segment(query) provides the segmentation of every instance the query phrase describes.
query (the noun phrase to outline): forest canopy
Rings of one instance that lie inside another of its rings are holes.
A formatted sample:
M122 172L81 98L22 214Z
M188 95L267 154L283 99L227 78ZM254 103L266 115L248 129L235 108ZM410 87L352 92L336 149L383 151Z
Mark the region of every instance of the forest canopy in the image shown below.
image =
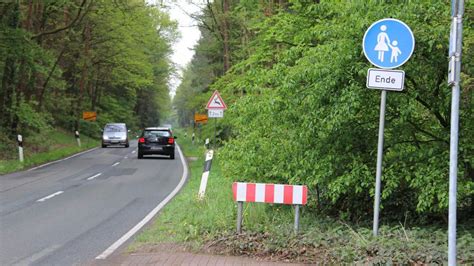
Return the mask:
M83 133L95 136L100 133L100 129L106 122L126 122L131 129L149 125L158 125L161 119L169 114L170 104L168 80L173 70L169 57L171 50L171 45L177 37L177 25L161 7L148 5L145 0L23 0L21 1L1 1L0 6L0 132L3 140L14 137L18 133L26 135L54 127L60 127L70 130L79 130ZM97 122L88 122L81 119L84 111L97 111Z

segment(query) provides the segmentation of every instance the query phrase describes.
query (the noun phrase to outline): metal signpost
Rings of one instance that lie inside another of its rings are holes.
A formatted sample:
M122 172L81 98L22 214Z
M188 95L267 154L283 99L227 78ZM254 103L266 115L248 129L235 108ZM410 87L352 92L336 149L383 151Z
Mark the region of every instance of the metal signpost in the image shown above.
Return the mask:
M415 40L411 29L403 22L396 19L386 18L373 23L367 30L364 35L363 42L363 48L366 58L374 65L383 69L369 69L367 79L367 87L373 89L382 89L381 98L378 140L375 193L374 206L373 231L374 236L378 235L382 169L384 132L386 97L387 90L398 91L403 91L404 75L404 71L396 70L386 70L401 66L410 58L414 50Z
M215 118L214 127L215 125L214 132L214 149L217 145L216 130L217 126L216 121L217 118L223 118L224 114L224 110L228 109L225 103L217 90L212 94L212 95L207 104L206 108L208 111L208 117L211 118Z
M459 120L460 84L461 54L462 56L462 22L464 10L464 0L452 0L451 4L452 8L451 14L452 16L452 21L450 34L449 53L450 60L449 62L448 83L452 88L451 122L450 135L450 154L449 177L449 204L448 227L448 266L456 265L457 251L456 243L457 211L457 204L456 200L457 196L457 186L458 142Z

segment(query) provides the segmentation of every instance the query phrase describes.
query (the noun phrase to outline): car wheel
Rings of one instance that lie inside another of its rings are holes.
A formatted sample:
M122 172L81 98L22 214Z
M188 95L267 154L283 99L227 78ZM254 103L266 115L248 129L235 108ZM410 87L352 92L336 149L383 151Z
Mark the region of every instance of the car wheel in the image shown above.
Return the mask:
M129 144L128 141L125 145L125 148L129 148Z
M143 154L142 153L138 153L138 157L137 155L138 159L143 159Z
M170 159L175 159L175 155L174 152L170 154Z
M108 147L104 144L102 144L102 148L105 148Z

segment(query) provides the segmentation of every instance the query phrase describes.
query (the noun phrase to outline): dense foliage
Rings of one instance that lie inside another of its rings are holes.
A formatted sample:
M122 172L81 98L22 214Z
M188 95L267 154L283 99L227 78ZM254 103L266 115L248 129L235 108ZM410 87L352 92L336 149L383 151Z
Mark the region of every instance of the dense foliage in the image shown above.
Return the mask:
M391 2L354 1L341 3L333 1L316 2L299 0L283 1L232 1L222 0L206 6L201 18L201 32L209 38L200 42L196 48L197 54L185 74L185 81L178 90L177 99L190 105L176 104L182 124L190 123L194 112L202 112L212 90L219 90L230 107L220 125L220 138L226 142L220 153L226 175L236 180L308 184L311 192L311 204L327 212L349 219L370 218L372 213L380 97L379 91L369 90L365 87L367 69L371 67L363 54L361 44L364 31L376 20L387 17L399 18L412 28L416 41L415 51L411 59L402 68L406 73L405 90L401 93L388 93L385 133L383 184L382 193L383 217L402 218L446 218L448 202L448 172L451 93L446 81L450 6L449 1L410 1L402 5ZM468 0L465 12L459 154L458 199L461 219L472 216L474 205L474 165L473 62L473 5ZM215 64L223 65L225 58L214 55L225 55L225 39L221 37L223 30L228 30L231 68L223 75L211 72ZM231 6L227 11L221 8L226 1Z
M0 6L0 132L1 140L14 139L15 134L19 133L27 136L33 132L59 126L71 130L77 130L90 135L98 135L102 126L108 122L127 122L130 128L157 124L170 108L170 99L168 89L168 79L173 69L168 56L171 51L170 47L176 36L176 23L171 21L166 12L158 7L149 6L144 0L119 0L115 1L101 0L26 0L24 1L1 1ZM82 118L83 111L97 111L97 122L85 122Z

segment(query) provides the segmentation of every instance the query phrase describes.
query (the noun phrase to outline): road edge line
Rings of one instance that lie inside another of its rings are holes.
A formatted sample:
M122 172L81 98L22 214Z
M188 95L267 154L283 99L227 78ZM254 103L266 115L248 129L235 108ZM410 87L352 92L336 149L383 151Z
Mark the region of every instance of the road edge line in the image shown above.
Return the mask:
M32 168L25 170L28 171L32 171L43 167L57 163L63 161L70 159L74 157L79 156L86 153L93 151L99 148L100 147L95 147L72 155L68 157L64 158L49 162L46 163Z
M103 252L94 259L99 260L106 259L110 255L128 240L134 235L145 225L179 192L186 182L188 175L188 166L183 154L179 145L177 145L183 168L183 174L180 181L173 191L162 201L136 225L110 246Z

